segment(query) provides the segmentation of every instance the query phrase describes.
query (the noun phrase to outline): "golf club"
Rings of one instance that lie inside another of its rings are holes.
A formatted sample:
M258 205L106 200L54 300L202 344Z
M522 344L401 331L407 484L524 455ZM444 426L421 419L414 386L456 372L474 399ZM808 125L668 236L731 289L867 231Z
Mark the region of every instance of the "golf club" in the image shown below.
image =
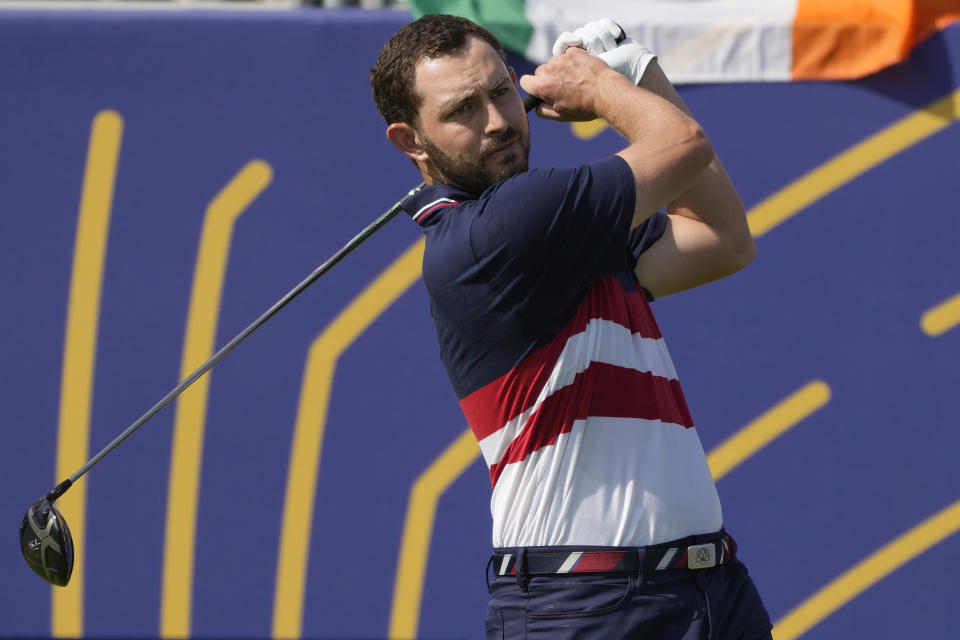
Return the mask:
M426 185L421 182L333 255L192 373L78 470L33 504L22 518L19 531L20 549L29 567L40 577L57 586L66 586L70 580L74 561L73 543L68 524L53 503L81 477L204 374L301 293L399 213L403 203ZM524 107L528 112L541 102L538 98L528 95L523 98Z

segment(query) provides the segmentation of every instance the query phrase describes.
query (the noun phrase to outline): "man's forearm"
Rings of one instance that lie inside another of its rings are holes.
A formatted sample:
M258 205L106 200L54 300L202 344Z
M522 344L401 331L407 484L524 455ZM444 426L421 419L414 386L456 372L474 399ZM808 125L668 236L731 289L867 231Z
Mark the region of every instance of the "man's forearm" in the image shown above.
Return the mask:
M718 234L730 240L731 250L742 250L752 254L752 242L746 222L743 204L719 158L716 154L709 166L691 186L666 205L668 215L680 216L705 223L714 229ZM656 62L650 64L639 86L659 95L693 118L689 109Z
M703 131L654 60L649 65L639 86L640 91L630 92L619 90L598 92L597 113L632 144L617 154L628 160L638 177L637 214L633 224L638 224L656 210L674 200L699 182L707 165L714 157L714 151ZM661 169L659 159L676 155L676 162L671 170L658 179L653 175L643 175L647 168Z

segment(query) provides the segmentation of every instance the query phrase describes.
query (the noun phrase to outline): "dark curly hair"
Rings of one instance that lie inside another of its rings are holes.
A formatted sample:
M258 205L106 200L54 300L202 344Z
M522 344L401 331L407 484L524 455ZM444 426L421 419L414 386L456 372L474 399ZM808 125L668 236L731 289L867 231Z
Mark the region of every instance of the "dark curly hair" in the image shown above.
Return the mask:
M461 17L437 14L427 14L399 29L381 49L374 68L370 70L370 83L376 106L388 125L397 122L415 123L421 104L421 98L415 91L415 68L423 58L435 59L461 50L465 45L469 36L476 36L488 42L507 65L506 52L497 37L480 25Z

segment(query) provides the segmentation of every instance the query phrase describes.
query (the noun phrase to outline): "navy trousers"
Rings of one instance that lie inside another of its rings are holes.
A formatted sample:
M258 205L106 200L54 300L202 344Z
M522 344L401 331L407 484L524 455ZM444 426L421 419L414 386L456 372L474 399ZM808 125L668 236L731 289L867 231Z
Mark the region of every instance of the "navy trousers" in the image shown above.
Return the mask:
M662 640L754 640L772 639L770 618L744 565L734 557L729 563L710 569L649 571L638 574L575 574L536 576L496 576L489 584L490 599L486 621L487 640L643 639Z

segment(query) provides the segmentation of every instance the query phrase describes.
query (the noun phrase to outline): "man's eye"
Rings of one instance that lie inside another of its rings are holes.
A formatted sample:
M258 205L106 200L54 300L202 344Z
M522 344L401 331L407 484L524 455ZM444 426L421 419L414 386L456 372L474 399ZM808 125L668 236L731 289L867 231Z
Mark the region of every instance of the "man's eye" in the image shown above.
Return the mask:
M505 95L509 93L509 89L505 87L497 89L493 92L494 97L500 97Z
M464 103L451 112L451 115L461 115L466 113L470 108L470 103Z

